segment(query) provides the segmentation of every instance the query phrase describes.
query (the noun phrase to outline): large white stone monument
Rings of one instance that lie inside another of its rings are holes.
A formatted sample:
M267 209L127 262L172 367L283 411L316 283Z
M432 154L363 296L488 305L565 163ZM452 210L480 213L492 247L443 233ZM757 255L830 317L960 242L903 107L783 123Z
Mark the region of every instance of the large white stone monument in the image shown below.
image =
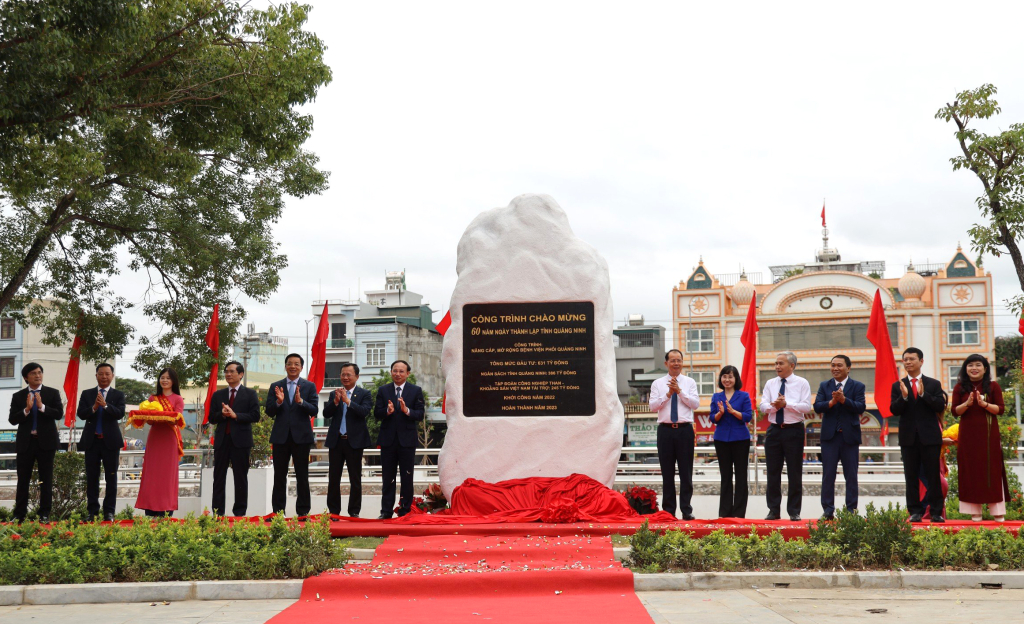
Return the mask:
M450 499L453 489L470 477L490 482L535 476L558 477L581 472L609 486L613 484L623 436L623 409L617 397L612 336L613 316L607 263L595 249L575 236L565 213L550 196L527 194L515 198L507 207L488 210L472 221L459 241L457 265L458 280L450 303L451 325L445 334L442 366L446 381L447 434L439 458L440 485Z

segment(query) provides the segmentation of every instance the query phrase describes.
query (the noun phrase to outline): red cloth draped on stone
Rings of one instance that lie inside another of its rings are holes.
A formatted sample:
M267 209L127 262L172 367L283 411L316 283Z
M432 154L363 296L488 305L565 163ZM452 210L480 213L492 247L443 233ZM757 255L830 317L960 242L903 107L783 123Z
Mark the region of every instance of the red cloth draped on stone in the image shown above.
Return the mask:
M436 514L410 514L394 522L443 524L464 522L467 517L495 522L529 522L566 523L580 521L613 522L640 518L622 494L609 488L586 475L573 474L566 477L554 478L534 477L491 483L469 478L454 490L449 509ZM646 517L654 521L671 521L672 517L663 511Z

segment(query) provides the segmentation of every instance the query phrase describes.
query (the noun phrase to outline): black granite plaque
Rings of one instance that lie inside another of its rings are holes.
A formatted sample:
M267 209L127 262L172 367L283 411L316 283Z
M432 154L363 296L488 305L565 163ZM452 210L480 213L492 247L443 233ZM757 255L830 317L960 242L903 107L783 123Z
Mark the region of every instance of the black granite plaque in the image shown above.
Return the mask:
M595 373L594 304L588 301L578 302L548 302L467 304L463 306L463 403L465 416L592 416L596 410Z

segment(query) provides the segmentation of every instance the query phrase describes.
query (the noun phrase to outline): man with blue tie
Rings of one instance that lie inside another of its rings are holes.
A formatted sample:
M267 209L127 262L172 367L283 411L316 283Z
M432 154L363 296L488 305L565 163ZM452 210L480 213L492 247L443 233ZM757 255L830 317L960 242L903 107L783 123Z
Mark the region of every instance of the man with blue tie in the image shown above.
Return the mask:
M124 417L126 401L123 392L111 387L114 377L114 370L111 364L101 363L96 368L97 388L83 390L78 406L77 416L85 422L79 444L85 453L86 483L88 521L92 522L97 518L101 509L99 501L99 487L101 468L104 475L105 492L102 507L104 521L112 521L116 510L117 478L120 451L123 445L123 438L120 428L120 420Z
M272 509L274 513L282 513L286 510L288 465L290 460L294 468L297 485L295 512L298 517L308 515L311 507L311 500L308 474L310 449L315 441L311 419L318 413L318 393L314 384L300 377L304 364L303 358L298 354L293 353L286 356L285 364L287 377L270 385L265 406L266 415L275 420L270 437L274 470L274 483L272 493Z
M23 366L21 373L27 387L13 394L9 419L10 424L18 426L16 437L16 463L17 481L13 516L19 522L23 521L27 514L29 490L33 467L37 463L40 493L39 518L41 522L48 523L52 502L54 456L59 445L57 422L63 415L63 406L58 389L43 386L43 367L34 361Z
M663 482L662 508L674 516L676 512L676 497L675 472L678 464L680 485L679 490L679 508L684 520L693 520L691 501L693 489L692 476L695 437L693 425L694 411L699 405L699 397L695 381L688 376L682 376L683 356L681 350L673 349L666 353L665 360L668 371L667 375L652 382L649 401L651 411L658 414L657 447Z
M344 466L348 466L350 487L347 510L349 517L358 517L361 509L361 479L363 450L371 446L366 419L372 409L372 394L367 390L357 386L359 375L359 366L353 363L344 363L341 368L340 379L342 387L335 390L324 408L324 418L330 422L325 445L329 450L329 476L327 498L328 511L335 515L341 515L340 482Z
M858 504L858 465L861 440L860 418L865 410L865 387L863 383L849 377L851 366L851 359L844 355L835 355L830 364L832 379L820 383L814 403L814 411L822 415L821 434L821 454L823 473L822 479L821 500L823 511L822 520L833 520L835 511L835 485L838 463L842 462L846 487L845 500L847 511L856 512Z
M787 351L778 354L775 363L777 377L766 381L759 408L770 420L764 443L767 475L767 504L769 512L765 520L777 520L781 518L780 512L782 498L781 485L782 467L785 462L788 478L787 510L791 521L799 521L802 504L802 473L805 430L804 425L805 414L812 410L810 387L807 380L794 374L798 359L793 352Z

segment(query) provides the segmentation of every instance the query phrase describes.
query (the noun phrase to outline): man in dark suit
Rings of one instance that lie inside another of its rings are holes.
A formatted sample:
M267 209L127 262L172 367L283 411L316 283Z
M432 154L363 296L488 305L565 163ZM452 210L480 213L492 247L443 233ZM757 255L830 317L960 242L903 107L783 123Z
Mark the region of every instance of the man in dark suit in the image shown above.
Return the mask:
M285 365L287 377L270 385L265 406L266 414L275 420L270 436L274 470L274 483L272 493L272 508L274 513L285 512L287 497L287 478L289 459L293 464L297 483L296 516L308 515L311 505L308 474L310 449L315 441L311 419L318 414L318 395L315 384L299 377L305 362L300 355L294 353L286 356Z
M371 446L366 420L372 408L372 397L370 391L357 386L359 367L353 363L344 363L341 368L340 379L343 386L334 391L324 408L324 418L331 420L325 444L329 451L329 477L327 499L327 506L330 513L337 515L341 514L340 483L344 465L348 465L350 489L347 511L350 517L358 517L361 509L361 474L363 450Z
M928 483L940 484L940 459L942 439L941 427L936 414L944 411L946 402L939 381L922 375L923 353L919 348L910 347L901 356L907 375L892 386L890 407L893 414L900 416L898 437L904 467L907 504L911 522L921 522L924 510L919 491L919 479L922 465ZM945 506L940 486L929 491L931 509L940 510ZM940 523L945 521L941 514L933 511L930 522Z
M823 470L821 494L823 513L822 520L834 520L835 506L835 485L838 463L842 462L846 487L845 501L847 510L856 512L858 504L858 465L861 440L860 417L865 410L865 385L849 376L852 361L845 355L838 355L831 359L830 367L833 378L820 384L814 403L814 411L822 415L821 434L821 457Z
M401 471L401 490L398 513L399 517L409 513L413 496L413 469L418 438L417 425L425 416L425 401L421 388L406 381L411 371L409 364L403 360L396 360L391 366L392 383L383 386L378 390L373 414L382 422L377 440L381 450L382 478L382 511L378 519L392 518L396 491L396 472Z
M253 446L252 424L260 420L260 407L257 393L241 384L244 366L236 360L226 363L224 376L228 387L217 391L212 395L208 417L209 422L216 425L214 440L214 473L212 503L214 515L224 515L226 479L229 462L233 473L234 489L233 516L240 517L246 515L248 492L247 474L249 469L250 453Z
M120 451L124 443L119 421L125 416L125 395L120 391L111 387L114 377L114 370L111 364L101 363L96 368L97 387L82 391L77 410L77 417L85 422L79 446L83 449L85 462L88 522L94 521L100 512L99 493L101 465L104 476L105 491L102 508L104 521L113 521L116 509L117 481Z
M21 375L28 386L13 394L9 422L18 426L16 437L16 464L17 480L15 502L13 513L15 519L21 523L27 515L29 488L33 467L37 462L40 487L39 519L44 523L48 522L52 505L53 473L54 457L59 444L57 423L63 415L63 404L58 389L43 386L43 366L31 361L22 368Z

